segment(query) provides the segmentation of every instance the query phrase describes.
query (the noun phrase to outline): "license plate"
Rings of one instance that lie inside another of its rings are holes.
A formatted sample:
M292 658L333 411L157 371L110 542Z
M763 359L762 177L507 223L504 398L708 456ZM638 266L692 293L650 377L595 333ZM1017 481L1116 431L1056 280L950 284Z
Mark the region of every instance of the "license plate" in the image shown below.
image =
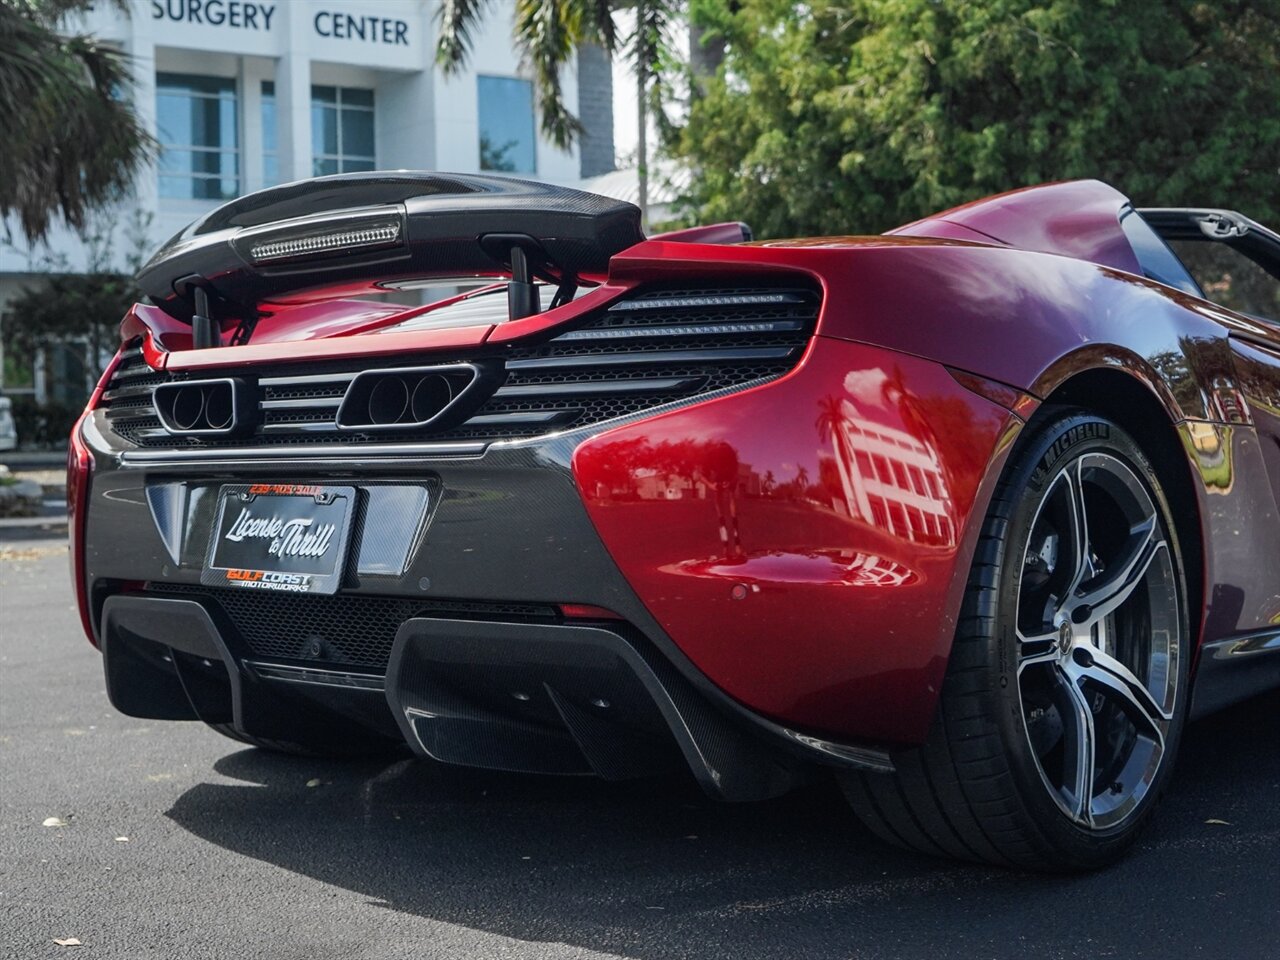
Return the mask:
M332 594L340 588L353 516L356 491L353 487L268 483L221 486L217 516L201 580L202 584L284 592Z

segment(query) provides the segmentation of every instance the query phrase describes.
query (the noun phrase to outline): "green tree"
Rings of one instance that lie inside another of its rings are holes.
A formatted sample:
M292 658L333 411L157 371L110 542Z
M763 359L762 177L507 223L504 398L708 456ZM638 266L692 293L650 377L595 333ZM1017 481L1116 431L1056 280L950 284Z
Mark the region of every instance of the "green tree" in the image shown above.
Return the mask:
M661 134L669 133L664 106L670 94L668 79L680 70L671 43L674 26L683 13L686 0L514 0L513 39L522 62L532 72L543 132L560 148L568 147L582 131L581 124L564 103L560 74L582 44L598 44L612 56L623 56L632 68L637 81L639 130L637 160L642 213L647 205L649 113L654 111ZM473 32L492 5L493 0L442 0L437 15L439 34L436 59L447 74L456 73L468 62ZM635 26L626 37L618 38L613 13L626 8L634 14Z
M1144 204L1234 206L1265 222L1280 220L1280 0L1149 0L1140 4L1117 0L693 0L693 14L702 31L726 44L724 65L692 106L675 151L696 169L686 208L697 220L745 219L763 236L877 232L983 195L1041 182L1082 177L1102 178Z
M93 0L0 0L0 126L5 142L0 152L0 217L14 215L27 241L36 242L46 235L52 219L59 214L72 228L83 229L88 212L118 197L131 184L138 166L148 158L153 141L141 128L126 97L131 81L126 57L90 36L65 34L60 30L65 18L88 11ZM127 0L116 0L116 4L127 12Z
M46 415L50 422L48 429L22 433L29 440L48 433L47 439L66 438L62 420L80 410L107 356L119 346L118 327L129 308L143 297L133 278L147 256L150 216L134 212L119 231L111 216L93 218L79 234L87 253L87 269L83 272L70 272L64 255L47 253L31 264L32 282L8 301L0 321L6 363L20 360L28 366L39 351L62 345L81 356L86 377L77 396L74 387L69 390L71 405L64 409L28 412L33 416ZM116 269L122 253L126 272Z

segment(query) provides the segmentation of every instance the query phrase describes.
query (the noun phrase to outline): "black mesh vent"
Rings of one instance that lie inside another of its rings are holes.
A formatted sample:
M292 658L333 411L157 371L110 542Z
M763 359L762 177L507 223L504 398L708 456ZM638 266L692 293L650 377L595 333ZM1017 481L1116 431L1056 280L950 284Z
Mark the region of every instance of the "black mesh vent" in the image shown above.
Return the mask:
M385 671L397 630L406 620L420 616L548 622L557 619L557 609L549 605L471 601L426 600L358 595L307 595L267 594L246 590L223 590L172 584L148 584L148 593L199 599L223 611L251 656L275 660L302 660L321 666L325 664L370 667Z
M816 323L820 297L812 290L790 287L737 287L720 289L658 289L636 294L588 316L582 323L540 344L478 350L462 355L401 356L371 360L264 366L200 373L200 379L233 375L251 382L259 407L253 433L232 438L177 438L165 431L151 406L150 388L183 375L151 372L136 347L127 353L114 375L103 402L112 431L133 445L162 448L425 441L482 441L534 437L629 415L716 391L780 376L796 366ZM496 387L463 423L446 428L360 432L336 429L337 406L353 377L362 370L462 361L482 363L501 372Z

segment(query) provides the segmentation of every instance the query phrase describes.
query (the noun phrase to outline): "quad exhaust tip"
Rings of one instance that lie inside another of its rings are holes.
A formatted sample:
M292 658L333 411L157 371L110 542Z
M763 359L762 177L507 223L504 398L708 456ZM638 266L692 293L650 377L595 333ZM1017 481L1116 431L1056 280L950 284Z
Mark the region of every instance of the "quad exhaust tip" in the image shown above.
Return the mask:
M155 386L153 393L153 405L161 422L170 433L178 435L228 435L234 433L243 422L244 384L233 378L203 381L182 381Z
M359 430L419 429L430 426L442 426L463 396L470 393L481 377L477 365L463 363L427 367L369 371L357 375L348 388L337 414L336 423L340 429Z

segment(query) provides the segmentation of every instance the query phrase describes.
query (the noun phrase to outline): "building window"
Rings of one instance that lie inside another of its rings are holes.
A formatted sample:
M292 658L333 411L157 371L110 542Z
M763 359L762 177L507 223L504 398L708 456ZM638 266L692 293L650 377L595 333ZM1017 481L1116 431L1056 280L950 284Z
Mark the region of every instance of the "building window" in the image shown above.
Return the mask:
M525 80L506 77L478 76L478 110L480 137L480 170L517 173L536 173L535 133L532 82Z
M277 127L278 121L277 105L274 82L270 81L263 81L261 87L261 101L263 160L263 185L267 187L280 183L280 177Z
M159 159L159 194L165 198L208 200L223 200L238 196L240 174L236 84L234 79L160 72L157 76L157 132L161 147Z
M375 170L374 95L372 90L318 85L312 87L312 106L313 174L318 175Z

